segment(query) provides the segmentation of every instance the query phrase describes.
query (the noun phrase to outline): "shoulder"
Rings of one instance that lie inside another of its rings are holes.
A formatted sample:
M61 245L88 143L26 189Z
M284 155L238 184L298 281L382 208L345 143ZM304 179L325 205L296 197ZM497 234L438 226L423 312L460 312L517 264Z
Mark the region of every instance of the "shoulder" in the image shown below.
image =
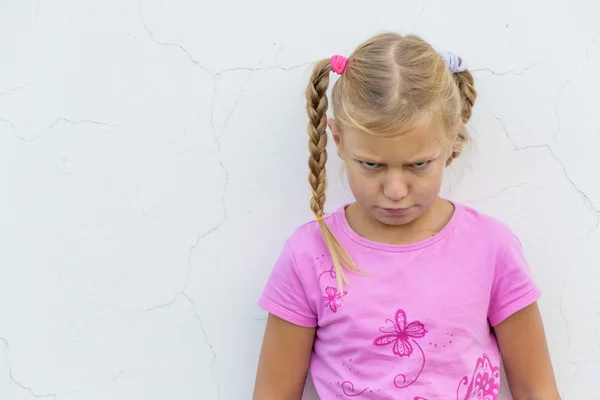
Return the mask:
M289 292L302 292L307 299L320 299L320 290L318 282L318 276L329 269L329 254L323 238L317 221L310 221L295 228L285 241L282 251L272 270L269 282L274 282L275 286L290 287ZM327 223L330 216L323 218Z
M457 237L466 236L460 242L463 252L468 252L473 259L477 259L477 254L493 257L495 266L493 275L495 292L504 294L507 299L510 291L518 292L514 285L521 285L520 289L534 291L528 264L521 241L513 231L509 225L493 217L469 207L463 206L462 213L462 222L459 229L463 230ZM463 234L468 231L467 236Z
M314 259L322 254L325 255L324 251L327 251L319 225L319 223L315 220L313 220L296 227L292 234L288 238L286 243L291 249L298 261L302 260L306 261L307 258ZM334 214L328 214L323 219L326 224L331 227L334 219Z
M514 235L513 231L509 225L491 216L466 205L456 205L461 208L461 211L459 229L465 231L483 239L487 239L494 242L505 242L511 239Z
M462 205L457 205L460 209L460 214L456 226L456 233L455 237L473 251L477 249L489 254L494 254L499 259L503 258L509 248L513 248L517 249L521 247L521 243L511 227L506 223L494 217L468 206Z

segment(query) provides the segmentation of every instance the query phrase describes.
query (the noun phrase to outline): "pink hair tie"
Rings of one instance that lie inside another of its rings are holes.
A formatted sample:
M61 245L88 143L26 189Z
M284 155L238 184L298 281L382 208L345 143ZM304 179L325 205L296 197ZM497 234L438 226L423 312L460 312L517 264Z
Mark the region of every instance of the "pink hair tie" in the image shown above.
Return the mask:
M346 67L347 63L347 58L343 56L339 55L333 55L331 59L331 63L332 71L339 75L342 75Z

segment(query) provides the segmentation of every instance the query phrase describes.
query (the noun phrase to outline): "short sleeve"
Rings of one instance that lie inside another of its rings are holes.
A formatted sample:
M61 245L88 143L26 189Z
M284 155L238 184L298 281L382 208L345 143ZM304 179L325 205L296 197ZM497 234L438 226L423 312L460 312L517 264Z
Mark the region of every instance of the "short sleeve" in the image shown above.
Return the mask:
M530 273L529 267L525 257L521 243L511 231L504 257L500 259L495 273L488 313L488 320L492 326L496 326L510 316L524 308L532 304L540 297L541 293L539 289L535 284Z
M294 324L306 327L317 327L317 317L310 305L307 294L305 290L292 249L287 241L284 248L272 270L271 274L258 304L262 308L278 317Z

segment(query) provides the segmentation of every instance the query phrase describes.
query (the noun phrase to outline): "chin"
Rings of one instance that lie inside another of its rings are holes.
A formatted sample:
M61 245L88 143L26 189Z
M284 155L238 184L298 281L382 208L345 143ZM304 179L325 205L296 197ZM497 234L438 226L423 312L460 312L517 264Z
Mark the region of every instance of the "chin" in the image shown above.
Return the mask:
M386 225L394 226L398 226L405 225L410 223L416 219L414 216L409 216L406 215L402 216L382 216L376 219L380 222Z
M386 225L404 225L410 223L418 217L416 210L410 209L405 213L398 215L390 215L384 210L377 207L375 211L372 215L375 219L382 223Z

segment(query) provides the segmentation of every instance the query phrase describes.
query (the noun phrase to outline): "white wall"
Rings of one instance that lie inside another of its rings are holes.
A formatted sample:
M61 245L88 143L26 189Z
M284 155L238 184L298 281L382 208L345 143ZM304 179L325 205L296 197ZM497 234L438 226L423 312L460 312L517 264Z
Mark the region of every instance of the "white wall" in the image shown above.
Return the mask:
M266 315L255 304L284 240L298 224L312 218L308 206L306 119L302 96L312 62L336 53L349 54L359 42L382 30L416 32L437 46L451 49L466 58L475 74L480 95L472 122L475 144L448 174L445 194L504 220L521 236L537 282L545 292L541 304L560 388L565 399L600 399L600 262L600 23L600 1L380 1L180 1L4 0L0 4L0 390L1 400L58 400L249 399ZM339 164L332 159L328 211L350 198L338 175Z

